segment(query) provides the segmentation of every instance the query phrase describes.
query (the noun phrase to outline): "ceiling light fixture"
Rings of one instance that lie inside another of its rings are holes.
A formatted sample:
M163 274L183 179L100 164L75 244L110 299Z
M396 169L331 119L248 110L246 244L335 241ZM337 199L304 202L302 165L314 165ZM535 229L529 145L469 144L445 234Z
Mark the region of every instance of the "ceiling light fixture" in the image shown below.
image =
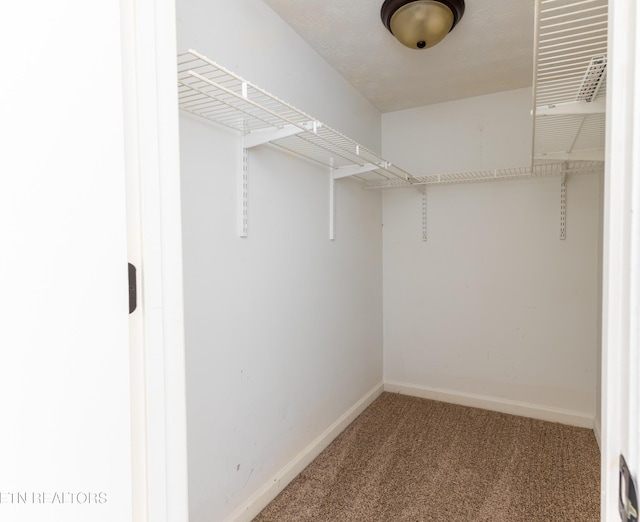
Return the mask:
M382 22L393 35L404 45L413 49L423 49L431 47L438 43L452 30L462 17L465 9L464 0L385 0L381 9Z

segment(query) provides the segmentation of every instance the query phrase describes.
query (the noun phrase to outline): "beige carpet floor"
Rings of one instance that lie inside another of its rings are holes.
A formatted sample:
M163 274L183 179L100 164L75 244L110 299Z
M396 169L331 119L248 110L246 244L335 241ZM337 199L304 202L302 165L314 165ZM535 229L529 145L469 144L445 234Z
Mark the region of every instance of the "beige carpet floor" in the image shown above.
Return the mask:
M331 521L394 522L453 522L484 521L509 522L595 522L599 520L600 458L596 441L591 430L394 394L384 393L368 408L253 521L260 522L327 522Z

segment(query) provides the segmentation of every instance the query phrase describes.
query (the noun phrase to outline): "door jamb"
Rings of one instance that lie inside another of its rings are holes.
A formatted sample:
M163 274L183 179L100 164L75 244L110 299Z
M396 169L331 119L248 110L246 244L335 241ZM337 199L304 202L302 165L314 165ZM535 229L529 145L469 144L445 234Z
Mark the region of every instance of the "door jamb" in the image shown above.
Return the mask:
M637 29L639 10L636 6L636 0L609 0L609 25L607 91L607 125L605 179L603 265L602 405L601 520L611 522L621 520L618 511L620 454L624 453L633 473L639 473L640 458L638 454L638 420L640 416L638 394L638 383L640 379L640 364L638 356L638 332L640 328L639 300L640 286L640 220L638 216L640 207L640 151L634 150L640 134L640 33Z
M183 306L178 114L176 72L176 23L174 0L121 0L125 124L129 242L129 261L137 266L139 283L139 308L132 316L131 341L132 433L133 517L134 521L185 522L188 518L186 411Z

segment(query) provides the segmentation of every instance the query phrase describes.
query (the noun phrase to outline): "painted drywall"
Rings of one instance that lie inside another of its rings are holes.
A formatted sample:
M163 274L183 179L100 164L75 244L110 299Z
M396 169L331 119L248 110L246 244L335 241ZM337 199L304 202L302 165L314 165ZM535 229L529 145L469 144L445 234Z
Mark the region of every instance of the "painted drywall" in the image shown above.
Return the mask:
M0 20L0 54L13 79L0 87L0 137L4 146L0 159L0 314L3 322L0 331L0 393L3 399L0 441L0 519L18 522L49 520L112 522L131 520L131 440L124 152L121 67L120 10L117 2L88 3L76 0L38 1L5 5Z
M336 241L329 241L329 170L264 145L249 151L249 237L237 237L236 179L239 139L234 134L184 114L181 118L182 179L190 517L193 522L227 519L273 480L278 473L382 381L382 265L381 194L362 190L358 184L348 179L337 181ZM177 5L180 48L192 47L315 117L374 149L380 143L380 115L366 102L261 1L205 2L181 0Z
M546 410L561 410L592 419L595 414L599 311L598 306L599 264L600 182L597 174L568 177L567 240L559 241L559 213L560 179L552 178L428 187L428 241L422 242L421 193L410 190L385 191L383 198L385 382L504 401L513 401ZM383 154L416 175L443 172L528 165L531 148L530 89L522 89L383 115Z

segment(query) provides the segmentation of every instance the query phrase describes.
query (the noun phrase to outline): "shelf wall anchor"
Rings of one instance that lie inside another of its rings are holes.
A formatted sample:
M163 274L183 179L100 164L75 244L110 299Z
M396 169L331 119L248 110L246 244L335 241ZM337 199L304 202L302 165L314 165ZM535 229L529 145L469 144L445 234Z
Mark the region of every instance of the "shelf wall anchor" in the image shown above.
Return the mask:
M566 240L566 201L567 191L566 178L566 174L563 174L561 178L560 191L560 231L559 240Z
M334 160L332 156L330 159L329 188L329 238L331 241L335 240L335 175Z
M248 150L244 145L244 139L242 138L241 146L238 149L240 153L238 158L237 179L237 193L238 201L237 205L238 211L238 233L239 237L244 238L248 237L248 187L249 183L248 176Z
M425 184L422 188L422 239L425 243L427 240L427 185Z

